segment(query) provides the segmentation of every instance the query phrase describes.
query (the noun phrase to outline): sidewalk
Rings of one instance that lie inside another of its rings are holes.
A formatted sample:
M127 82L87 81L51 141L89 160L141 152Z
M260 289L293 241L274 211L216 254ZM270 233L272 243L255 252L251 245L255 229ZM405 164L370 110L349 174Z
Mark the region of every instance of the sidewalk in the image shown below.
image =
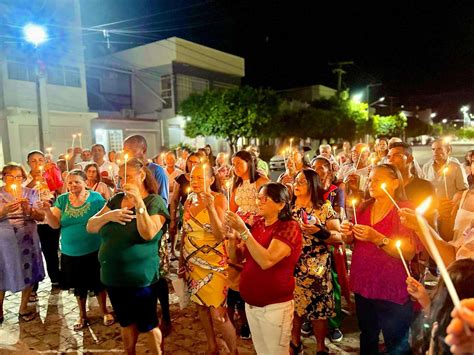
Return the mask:
M0 328L0 355L7 354L69 353L78 354L86 353L97 354L110 354L123 353L119 325L115 324L109 327L103 325L96 298L88 298L88 313L91 323L89 327L81 331L75 332L72 328L78 317L78 310L74 295L64 291L55 290L51 292L51 286L49 278L41 283L38 293L39 300L36 306L40 316L30 322L19 321L17 314L19 305L20 293L15 294L7 293L4 305L4 321ZM206 349L206 342L203 329L193 306L180 311L175 294L170 287L170 298L173 329L171 334L165 340L165 353L181 355L190 354L203 354ZM342 342L335 344L326 341L331 354L358 354L358 334L354 315L344 321L344 338ZM239 354L255 354L251 340L244 340L238 339ZM305 346L305 354L315 354L315 341L313 336L302 340ZM138 353L143 354L148 353L146 339L141 335L137 348Z

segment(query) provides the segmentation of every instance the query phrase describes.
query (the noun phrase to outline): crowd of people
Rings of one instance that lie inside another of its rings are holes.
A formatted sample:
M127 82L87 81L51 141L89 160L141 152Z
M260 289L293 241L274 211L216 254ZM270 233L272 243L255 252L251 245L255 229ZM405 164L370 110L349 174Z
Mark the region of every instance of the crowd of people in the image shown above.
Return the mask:
M183 147L148 158L148 147L144 136L134 135L124 139L122 152L106 151L103 145L95 144L89 149L73 147L56 159L36 149L26 156L28 171L21 164L9 163L2 168L0 190L0 324L3 320L3 304L6 291L22 293L18 315L21 323L35 319L38 284L48 275L53 287L72 291L77 299L79 316L73 327L78 332L88 325L86 301L89 294L97 297L105 327L119 322L125 351L133 355L139 334L146 333L150 351L160 354L164 348L164 338L172 332L168 277L171 259L178 260L178 276L185 290L180 296L193 303L206 337L208 354L217 354L220 333L229 353L237 354L237 337L252 341L257 354L302 354L301 334L315 334L317 355L329 354L326 338L334 342L343 340L341 328L345 313L356 313L360 334L360 353L377 355L381 349L389 354L474 353L474 222L474 187L472 151L467 152L464 163L451 156L452 150L448 141L439 138L432 143L432 159L421 167L415 158L411 146L397 138L377 138L373 145L345 142L339 147L322 143L312 158L307 148L292 140L284 155L285 171L272 182L267 162L259 158L259 147L249 146L231 155L220 151L215 157L210 146L191 151ZM425 288L425 280L428 274L439 279L434 290ZM422 216L414 210L429 199L430 204ZM446 264L451 283L437 275ZM451 281L462 303L452 299ZM158 303L161 309L161 319L157 314Z

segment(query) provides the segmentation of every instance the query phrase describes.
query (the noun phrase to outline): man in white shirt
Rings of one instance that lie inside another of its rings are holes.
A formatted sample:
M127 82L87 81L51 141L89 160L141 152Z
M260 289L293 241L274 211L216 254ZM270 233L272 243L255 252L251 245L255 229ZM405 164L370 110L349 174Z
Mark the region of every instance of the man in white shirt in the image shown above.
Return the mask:
M110 187L115 188L115 181L117 181L118 171L119 173L119 168L117 164L108 161L104 158L106 153L103 144L94 144L91 149L92 157L94 162L98 164L101 177L102 181Z
M464 169L456 159L450 157L452 150L450 144L443 141L443 139L436 139L432 144L432 152L433 156L432 160L427 163L423 166L423 172L424 178L432 183L436 190L438 199L452 200L454 196L457 192L463 191L469 188L466 175Z

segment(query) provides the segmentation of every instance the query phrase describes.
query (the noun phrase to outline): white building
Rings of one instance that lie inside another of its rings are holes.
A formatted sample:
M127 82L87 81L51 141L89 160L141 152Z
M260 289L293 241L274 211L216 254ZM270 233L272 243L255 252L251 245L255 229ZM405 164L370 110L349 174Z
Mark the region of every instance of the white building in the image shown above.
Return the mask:
M210 137L197 141L187 139L184 134L184 118L178 116L179 104L192 93L199 93L209 88L227 88L238 87L244 74L244 59L230 54L176 37L167 39L132 48L99 58L87 66L87 81L89 104L91 109L99 113L99 117L92 122L95 141L104 144L107 149L121 149L116 143L130 134L141 133L147 138L150 154L158 152L161 146L170 147L182 142L200 145L208 142L216 149L220 148L214 138Z
M4 21L2 28L7 35L18 40L7 42L4 37L0 52L0 165L7 161L25 162L27 153L40 147L40 130L38 124L38 97L40 97L43 120L44 147L51 147L54 156L65 152L72 142L72 134L82 132L82 144L87 147L92 143L91 120L98 115L89 111L87 97L81 26L79 0L69 0L41 2L33 2L0 0L0 13ZM22 27L32 19L37 19L47 29L49 40L35 48L22 39ZM36 89L39 81L39 90Z

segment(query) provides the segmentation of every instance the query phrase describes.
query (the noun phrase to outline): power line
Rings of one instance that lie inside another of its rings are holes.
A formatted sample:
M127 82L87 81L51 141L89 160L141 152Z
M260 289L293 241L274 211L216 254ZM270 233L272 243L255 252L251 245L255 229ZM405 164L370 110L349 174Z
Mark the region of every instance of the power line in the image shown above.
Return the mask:
M138 17L113 22L94 26L91 27L94 28L100 28L124 23L138 20L142 20L148 18L154 17L159 15L172 13L174 12L178 12L184 10L201 6L202 6L207 4L211 2L209 1L199 3L180 8L164 11L156 13Z

